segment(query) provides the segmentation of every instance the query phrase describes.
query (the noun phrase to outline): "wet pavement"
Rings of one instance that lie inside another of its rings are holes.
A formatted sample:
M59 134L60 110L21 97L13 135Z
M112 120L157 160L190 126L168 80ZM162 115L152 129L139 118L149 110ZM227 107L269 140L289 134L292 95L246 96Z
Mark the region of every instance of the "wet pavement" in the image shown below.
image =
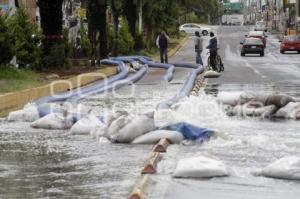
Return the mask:
M220 39L221 54L225 64L225 71L220 78L208 80L201 91L202 95L186 100L201 112L191 111L183 107L177 112L188 117L195 123L202 126L220 131L222 135L202 144L192 143L188 145L173 145L163 157L158 168L158 174L151 176L152 182L148 198L159 199L205 198L224 199L259 198L264 199L287 198L298 199L300 195L300 183L296 181L281 180L255 176L255 172L279 158L291 155L300 156L300 126L299 121L272 121L253 118L228 118L212 97L203 94L216 95L222 91L252 91L264 93L282 92L298 98L300 94L299 88L300 66L300 55L281 55L278 50L279 44L275 37L270 34L266 53L266 57L239 57L239 43L244 34L248 31L250 27L211 27L217 32ZM81 136L67 135L68 131L54 131L38 130L30 128L28 123L10 123L0 120L0 198L120 198L127 198L138 178L144 162L153 146L145 145L141 146L101 143L89 136ZM131 111L142 112L154 109L159 102L173 96L181 87L190 69L176 69L174 78L169 84L160 80L165 71L160 69L149 69L149 73L140 81L133 86L124 87L115 92L91 96L81 101L85 105L92 107L94 113L101 114L107 110L119 108ZM179 158L206 155L218 158L225 162L231 169L231 177L196 180L173 179L172 174ZM194 62L195 55L192 37L173 59L175 61L183 61ZM206 57L206 51L203 55L205 63Z
M261 169L280 158L290 156L300 156L300 121L281 120L273 121L256 118L228 118L214 100L206 95L217 96L219 92L249 91L256 93L284 93L299 99L300 93L300 55L294 54L279 54L279 41L274 36L269 35L265 58L256 56L240 57L239 42L251 27L214 27L220 41L220 53L225 64L225 71L220 78L207 80L200 96L185 101L200 111L193 112L180 110L179 113L193 120L196 124L222 132L220 136L202 144L194 144L186 146L171 146L160 163L158 175L153 176L153 186L148 198L159 199L157 198L178 199L186 198L195 199L202 198L225 199L246 199L250 198L269 199L285 198L296 199L300 197L300 182L267 178L254 175ZM173 179L172 175L178 161L183 158L196 156L203 155L213 157L222 161L231 168L231 177L205 179ZM190 50L184 54L192 54L194 50Z

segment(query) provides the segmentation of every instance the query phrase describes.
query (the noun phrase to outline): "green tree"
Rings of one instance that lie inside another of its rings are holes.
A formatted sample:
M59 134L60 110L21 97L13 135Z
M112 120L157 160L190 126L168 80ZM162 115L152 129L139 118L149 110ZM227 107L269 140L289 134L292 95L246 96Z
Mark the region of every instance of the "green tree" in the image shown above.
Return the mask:
M110 6L113 16L113 22L114 36L112 50L112 54L113 56L117 56L118 52L119 28L119 19L121 15L123 7L123 0L110 0ZM128 29L128 24L127 27Z
M39 63L40 58L41 54L40 53L40 49L38 45L41 36L36 25L32 22L26 11L24 7L19 7L16 11L7 21L10 35L13 35L13 43L12 41L14 53L16 56L18 64L22 67L27 66L36 67Z
M1 51L0 60L0 66L2 65L6 65L13 57L13 48L12 44L13 42L13 38L11 34L9 33L9 29L6 22L7 18L7 16L0 16L0 53Z

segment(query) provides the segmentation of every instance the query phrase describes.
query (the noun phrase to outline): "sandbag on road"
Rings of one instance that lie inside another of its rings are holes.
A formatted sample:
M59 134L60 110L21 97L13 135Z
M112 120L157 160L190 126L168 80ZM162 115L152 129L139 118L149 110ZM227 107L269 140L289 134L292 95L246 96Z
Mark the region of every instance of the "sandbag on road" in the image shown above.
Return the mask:
M150 117L146 115L142 115L134 116L129 115L127 116L122 116L117 119L113 121L109 129L109 135L110 139L114 142L123 143L128 143L132 142L135 138L142 135L155 129L154 122L153 118L150 118Z
M71 116L66 115L58 113L51 113L42 118L37 120L31 124L32 129L33 128L44 129L61 129L59 130L69 129L71 128L74 122L73 117Z
M34 104L26 104L23 109L18 111L10 112L7 118L7 120L11 122L12 121L32 122L40 118L39 112L37 106Z
M197 157L187 158L186 158L179 161L177 165L176 169L173 175L173 177L180 178L204 178L219 177L228 176L229 172L227 166L222 162L221 161L206 157L202 156Z
M184 136L180 133L176 131L161 130L157 130L148 133L144 135L140 136L136 138L132 141L132 144L155 144L159 142L162 139L166 138L172 142L172 143L177 144L184 140Z
M278 160L266 167L261 171L260 175L268 177L284 179L295 180L300 180L300 158L295 156L291 156L293 157L286 157Z
M285 106L283 108L279 109L275 115L275 117L280 118L298 119L300 119L300 102L291 102L289 103Z
M106 126L95 116L96 115L90 114L89 115L81 119L75 123L72 127L70 131L70 134L85 135L86 135L90 134L91 130L95 128L101 128L102 126Z

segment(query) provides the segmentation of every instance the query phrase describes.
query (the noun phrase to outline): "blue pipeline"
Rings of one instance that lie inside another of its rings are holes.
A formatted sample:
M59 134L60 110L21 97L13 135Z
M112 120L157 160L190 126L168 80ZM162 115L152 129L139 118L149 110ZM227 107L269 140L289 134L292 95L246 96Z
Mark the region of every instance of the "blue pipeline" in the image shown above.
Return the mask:
M128 74L128 71L124 63L120 61L106 60L102 60L101 63L106 65L117 66L118 66L118 69L119 73L103 81L101 79L101 83L92 85L77 89L73 91L70 91L59 94L55 96L51 96L43 97L34 102L38 105L46 103L56 102L60 102L65 101L70 98L77 96L80 94L88 93L94 90L96 90L112 83L119 80L126 78Z

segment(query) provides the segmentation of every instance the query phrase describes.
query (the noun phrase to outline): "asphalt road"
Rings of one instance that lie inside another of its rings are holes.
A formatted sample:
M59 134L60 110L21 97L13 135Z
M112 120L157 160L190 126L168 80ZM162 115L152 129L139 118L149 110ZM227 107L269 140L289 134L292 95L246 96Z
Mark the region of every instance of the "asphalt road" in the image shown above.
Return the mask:
M238 27L240 26L226 27L222 26L217 29L220 46L220 53L224 61L226 70L219 79L212 79L208 81L208 85L221 90L246 90L271 93L280 92L291 95L298 98L300 95L299 91L300 83L300 55L296 53L280 54L279 49L280 44L275 35L268 34L267 45L264 57L259 57L259 55L248 55L245 57L240 57L240 42L250 29L253 29L250 27Z
M187 146L173 145L168 148L167 154L163 155L158 167L158 173L152 177L153 183L148 199L181 199L185 198L196 199L202 198L209 199L279 199L283 198L298 199L300 194L300 183L296 181L281 180L256 176L252 174L278 159L283 157L300 155L300 126L299 121L286 120L282 121L272 121L253 118L228 118L206 106L206 104L215 103L209 98L200 96L190 100L193 107L198 108L203 112L204 118L185 110L180 110L182 114L198 121L198 125L224 132L225 139L221 138L213 139L206 143ZM220 54L225 64L225 70L219 78L206 80L203 90L208 94L216 95L221 91L251 91L257 93L282 93L290 95L298 99L300 98L300 54L280 54L279 49L280 44L275 35L268 34L267 46L264 58L257 55L252 55L244 57L240 57L240 42L252 27L211 27L217 35L219 40ZM172 175L178 161L183 158L203 155L219 159L231 168L232 172L231 176L224 178L200 179L173 179ZM193 62L195 58L193 36L177 54L175 60ZM205 65L207 57L207 49L202 54ZM204 37L206 45L210 37Z

